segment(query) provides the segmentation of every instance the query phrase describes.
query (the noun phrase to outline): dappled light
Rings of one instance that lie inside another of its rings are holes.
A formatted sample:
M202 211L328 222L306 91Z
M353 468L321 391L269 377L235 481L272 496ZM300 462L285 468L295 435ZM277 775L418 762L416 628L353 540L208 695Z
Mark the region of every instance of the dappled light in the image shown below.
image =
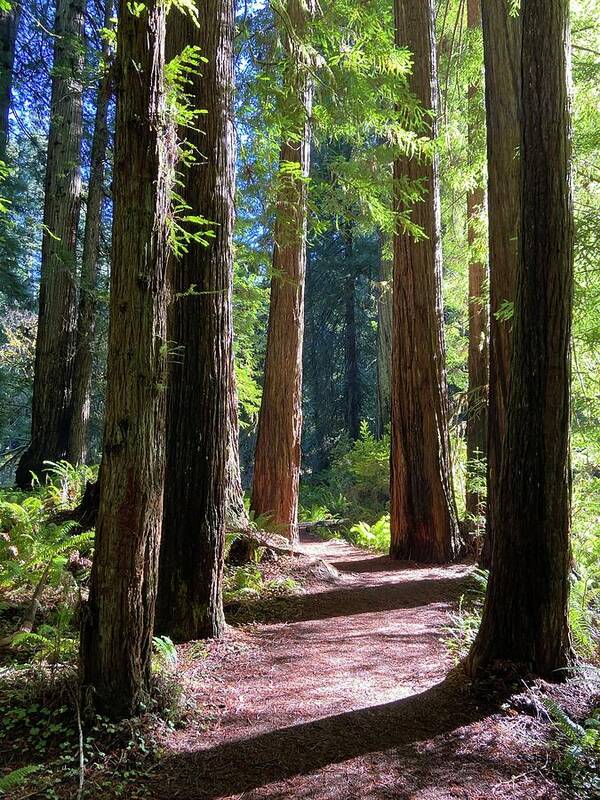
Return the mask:
M599 800L600 791L600 0L0 0L0 799L28 800Z

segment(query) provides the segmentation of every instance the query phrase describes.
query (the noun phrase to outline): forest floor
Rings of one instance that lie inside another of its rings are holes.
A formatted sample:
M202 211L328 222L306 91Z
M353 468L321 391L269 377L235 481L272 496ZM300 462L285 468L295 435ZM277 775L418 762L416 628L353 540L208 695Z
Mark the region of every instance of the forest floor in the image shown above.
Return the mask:
M192 800L196 798L304 798L308 800L367 800L383 798L422 800L513 798L568 798L553 781L547 755L548 725L538 713L522 714L510 702L493 706L472 691L460 669L454 667L443 640L450 613L468 584L470 566L420 567L399 563L335 540L323 541L305 535L300 547L304 564L320 558L334 568L316 568L301 594L286 598L273 616L258 600L253 624L237 624L223 641L181 647L178 670L191 708L185 726L162 735L162 755L144 789L156 800ZM578 701L573 684L569 690L571 706Z

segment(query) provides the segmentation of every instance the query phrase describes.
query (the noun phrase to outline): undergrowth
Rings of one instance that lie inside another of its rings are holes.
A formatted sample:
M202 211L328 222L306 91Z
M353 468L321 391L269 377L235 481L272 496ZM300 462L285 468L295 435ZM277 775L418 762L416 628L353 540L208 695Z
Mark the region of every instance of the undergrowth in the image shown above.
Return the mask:
M559 782L568 787L569 797L575 800L596 800L600 795L600 707L594 709L582 723L575 722L553 699L545 698L543 703L549 715L553 729L550 749L553 759L553 770Z

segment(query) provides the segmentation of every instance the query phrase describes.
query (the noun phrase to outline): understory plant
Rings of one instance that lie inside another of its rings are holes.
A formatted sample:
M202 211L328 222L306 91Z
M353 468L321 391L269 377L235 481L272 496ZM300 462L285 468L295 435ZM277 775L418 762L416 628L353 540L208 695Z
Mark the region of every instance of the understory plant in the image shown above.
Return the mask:
M581 724L573 720L558 703L549 698L544 698L543 704L550 717L554 731L551 749L554 756L553 769L559 781L569 787L569 796L576 800L596 800L600 795L600 708L595 708Z

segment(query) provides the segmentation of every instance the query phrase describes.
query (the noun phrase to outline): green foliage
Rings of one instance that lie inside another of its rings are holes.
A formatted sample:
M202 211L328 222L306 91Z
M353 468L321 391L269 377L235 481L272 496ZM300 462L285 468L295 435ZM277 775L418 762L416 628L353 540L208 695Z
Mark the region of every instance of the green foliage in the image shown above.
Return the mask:
M12 773L0 779L7 782L6 796L13 797L12 788L20 787L19 796L44 798L48 800L76 796L79 777L78 686L76 673L71 669L51 669L38 665L34 668L3 670L0 676L0 702L3 712L0 740L3 754L13 764L20 764L24 756L41 761L37 767L25 766L13 782ZM85 785L83 797L130 797L138 794L140 780L146 778L159 753L159 734L166 727L171 728L181 720L184 709L180 686L172 672L153 672L153 693L147 712L140 717L116 723L100 715L88 714L83 720L83 751L85 766Z
M390 440L387 434L379 440L371 433L368 422L361 422L360 437L347 452L341 453L334 461L332 468L332 482L340 486L353 506L365 508L375 512L387 503L389 498L389 456Z
M457 610L450 613L448 623L444 628L444 643L457 664L467 655L479 629L485 596L487 589L488 571L475 568L470 575L472 584L466 593L461 596Z
M36 772L40 769L40 765L27 765L16 769L1 777L0 778L0 794L6 794L11 790L19 787Z
M33 586L46 572L49 585L58 586L62 579L71 554L90 549L94 538L93 530L75 535L76 522L70 521L61 524L45 523L40 515L41 506L33 502L33 498L28 498L27 506L11 502L0 501L0 523L4 532L0 539L0 589L14 589L27 585Z
M43 661L53 665L72 662L77 655L79 642L77 632L74 628L73 624L74 611L72 606L62 602L50 617L50 621L39 626L35 632L19 632L12 638L12 647L19 651L28 653L30 658L35 661Z
M559 780L567 785L570 791L569 796L577 800L593 800L600 795L600 708L595 709L582 725L576 722L551 698L543 698L543 703L553 723L555 731L553 746L555 757L553 768Z
M390 544L390 518L388 513L371 525L362 521L351 527L347 535L350 542L358 546L382 552L389 552Z
M584 658L597 660L600 653L600 478L594 475L595 468L578 459L580 463L575 465L575 473L573 507L573 531L572 544L575 567L571 578L570 611L569 618L574 644L579 654Z
M283 597L296 593L298 589L298 583L290 576L282 575L265 580L262 572L257 563L250 563L226 572L224 598L226 605L241 603L245 601Z
M169 671L176 667L178 660L177 650L172 640L167 636L154 636L152 641L153 645L153 661L152 665L154 670L159 672L164 670Z
M259 596L263 588L263 579L262 574L255 564L246 565L238 567L233 576L231 587L231 591L232 595L244 596Z

